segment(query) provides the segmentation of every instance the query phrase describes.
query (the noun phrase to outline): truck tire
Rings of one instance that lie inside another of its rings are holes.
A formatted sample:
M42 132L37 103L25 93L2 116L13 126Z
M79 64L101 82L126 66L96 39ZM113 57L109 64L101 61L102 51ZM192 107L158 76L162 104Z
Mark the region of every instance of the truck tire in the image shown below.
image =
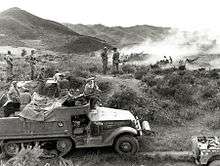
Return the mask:
M130 135L122 135L124 136L120 136L116 141L114 145L115 151L121 155L129 155L127 156L133 155L137 153L139 149L139 145L138 141L134 136Z
M73 145L71 139L65 138L58 140L56 144L57 149L59 152L59 156L63 157L64 156L71 150Z
M215 160L210 163L209 164L208 166L220 166L220 160Z
M9 142L5 144L4 147L5 154L10 157L12 157L16 155L20 150L20 144L15 143L11 142Z

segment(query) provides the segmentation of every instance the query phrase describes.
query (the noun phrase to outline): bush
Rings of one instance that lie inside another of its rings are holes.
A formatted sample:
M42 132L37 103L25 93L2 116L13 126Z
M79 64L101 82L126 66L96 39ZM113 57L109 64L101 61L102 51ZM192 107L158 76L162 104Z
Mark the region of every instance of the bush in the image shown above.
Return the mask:
M73 71L72 75L76 77L80 77L85 78L91 77L91 73L89 71L77 69L78 70Z
M140 66L139 68L138 66L134 75L135 79L141 80L143 76L147 74L149 71L149 67L144 66Z
M218 92L218 88L213 86L208 86L204 87L204 88L201 93L202 93L201 97L202 95L202 98L207 99L207 98L211 98L215 97L215 96Z
M141 80L143 81L141 82L145 82L148 86L152 87L158 84L156 83L159 82L159 79L155 79L155 76L153 75L144 75Z
M54 66L51 65L45 68L45 76L46 78L53 77L55 74L55 72L57 68Z
M135 73L136 69L136 67L132 65L128 64L124 65L123 64L122 69L123 73L127 74L131 73Z
M160 84L156 86L153 90L159 94L160 95L164 97L173 97L175 93L175 88L162 84Z
M220 97L218 96L215 97L208 101L206 105L204 106L204 110L211 112L209 111L213 112L218 111L220 110Z
M215 130L220 128L220 119L211 119L213 120L209 120L206 125L207 125L208 128Z
M186 105L192 105L196 103L195 99L193 97L193 88L190 86L186 84L179 84L179 85L175 87L174 99L179 103Z
M137 97L137 93L132 89L127 87L123 87L120 91L116 92L114 92L114 93L109 99L108 98L107 105L112 108L123 109L129 109L129 110L134 108L136 103Z
M70 76L66 79L69 80L70 88L71 89L78 89L82 88L85 84L86 82L85 78L81 77Z
M107 92L111 90L112 88L112 83L108 81L99 80L97 84L101 91L103 92Z

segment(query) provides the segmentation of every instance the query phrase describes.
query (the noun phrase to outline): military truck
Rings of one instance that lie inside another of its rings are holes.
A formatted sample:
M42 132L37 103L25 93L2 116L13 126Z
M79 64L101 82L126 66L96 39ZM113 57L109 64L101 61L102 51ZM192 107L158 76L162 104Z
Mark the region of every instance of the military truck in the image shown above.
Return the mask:
M193 137L192 140L193 154L193 158L194 158L197 165L201 165L216 166L220 166L220 137L214 136L210 137L212 136L207 137L205 136L202 136L198 137Z
M0 118L0 137L1 153L9 156L13 156L19 152L21 146L32 145L37 143L43 148L49 150L54 148L60 156L64 156L73 148L101 147L108 146L114 146L114 148L119 154L132 155L138 152L139 146L138 139L144 134L151 134L151 130L148 122L143 120L142 125L136 116L135 118L130 111L103 107L98 107L94 110L90 110L89 104L80 106L68 107L62 106L54 109L43 121L30 120L19 116L17 117L6 117Z

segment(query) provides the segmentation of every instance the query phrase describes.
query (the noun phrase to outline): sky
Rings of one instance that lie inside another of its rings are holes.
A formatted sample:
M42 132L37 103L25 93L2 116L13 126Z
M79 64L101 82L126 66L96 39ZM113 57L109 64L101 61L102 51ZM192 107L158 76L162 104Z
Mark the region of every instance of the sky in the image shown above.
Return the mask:
M220 0L0 0L0 11L2 11L12 7L18 7L38 16L44 18L64 23L71 23L75 24L79 23L86 24L103 24L109 26L132 26L138 24L145 24L157 26L172 27L187 30L211 30L220 33Z

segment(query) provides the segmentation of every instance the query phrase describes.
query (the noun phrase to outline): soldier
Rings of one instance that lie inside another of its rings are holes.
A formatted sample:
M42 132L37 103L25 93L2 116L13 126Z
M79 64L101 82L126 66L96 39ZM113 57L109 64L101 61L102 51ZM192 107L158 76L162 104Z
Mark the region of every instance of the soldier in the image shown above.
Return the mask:
M31 50L31 53L29 58L28 61L30 65L31 71L31 80L34 80L35 73L35 69L36 59L34 56L35 52L34 50Z
M169 59L171 61L169 61L171 65L173 62L173 60L171 56L169 56Z
M42 67L40 71L40 72L37 77L37 81L44 81L45 79L45 69Z
M101 92L101 91L96 83L95 77L94 77L87 79L87 82L84 89L83 95L87 102L90 102L90 109L94 109L98 99L97 94L97 92Z
M17 82L15 81L14 80L11 84L11 85L7 93L7 98L8 98L7 102L3 105L3 109L4 111L5 117L7 117L11 115L14 115L14 113L20 111L20 104L21 106L20 97L20 93L17 86Z
M43 68L41 68L41 70L37 77L38 85L38 92L39 94L43 94L44 90L45 82L45 69Z
M117 50L117 48L113 48L114 53L113 54L113 58L112 56L113 60L113 73L119 73L119 65L120 61L119 58L120 54Z
M102 51L101 55L103 66L103 74L106 74L107 70L108 60L108 51L107 47L104 47L103 51Z
M3 58L5 59L7 63L6 72L6 78L7 76L6 81L7 82L11 81L13 74L13 60L11 52L12 51L8 51L7 55Z

